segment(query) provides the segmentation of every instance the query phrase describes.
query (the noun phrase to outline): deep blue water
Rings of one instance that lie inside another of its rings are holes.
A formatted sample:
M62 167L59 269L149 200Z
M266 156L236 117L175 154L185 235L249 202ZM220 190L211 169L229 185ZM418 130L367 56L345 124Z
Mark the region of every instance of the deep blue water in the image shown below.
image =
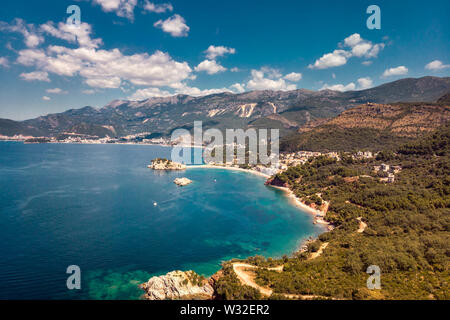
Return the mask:
M173 270L191 270L209 276L220 268L220 262L232 258L242 258L254 255L279 256L293 252L302 240L309 236L317 235L321 230L312 224L312 217L291 205L285 195L278 190L264 186L264 178L246 173L217 169L190 169L184 172L156 172L146 168L152 158L170 156L170 148L155 146L118 145L25 144L14 142L0 142L0 299L137 299L142 293L136 285L154 275L161 275ZM79 265L82 273L82 290L69 291L66 287L66 268L70 265ZM181 189L172 182L174 178L186 176L195 182Z

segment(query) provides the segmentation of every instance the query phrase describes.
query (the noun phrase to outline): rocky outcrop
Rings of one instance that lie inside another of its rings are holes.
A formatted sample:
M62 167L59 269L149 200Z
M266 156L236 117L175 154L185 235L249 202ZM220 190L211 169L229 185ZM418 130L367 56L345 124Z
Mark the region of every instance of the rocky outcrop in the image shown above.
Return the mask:
M171 300L184 299L188 300L201 299L212 299L214 295L214 289L210 281L198 275L193 271L173 271L158 277L157 276L153 277L147 282L140 285L141 288L145 291L144 298L150 300Z
M173 182L179 186L184 186L188 185L192 183L192 180L191 180L187 178L183 177L184 178L176 178Z
M155 170L184 170L186 169L186 165L179 163L166 159L157 158L157 159L152 160L152 164L147 167Z
M288 188L289 186L286 182L282 180L276 175L273 177L268 179L265 183L265 185L268 185L278 187L283 187Z

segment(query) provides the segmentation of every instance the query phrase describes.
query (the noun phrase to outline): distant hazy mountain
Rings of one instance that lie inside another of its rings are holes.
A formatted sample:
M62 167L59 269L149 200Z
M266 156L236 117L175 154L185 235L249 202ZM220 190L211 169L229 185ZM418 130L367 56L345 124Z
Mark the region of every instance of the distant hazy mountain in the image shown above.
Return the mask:
M132 101L116 100L100 109L89 107L78 109L72 109L62 113L48 115L25 121L0 120L0 134L5 135L23 134L37 136L57 136L63 134L83 134L101 137L108 136L113 137L148 132L153 137L168 135L176 128L192 128L194 120L203 120L204 127L229 128L279 128L284 135L295 131L312 121L333 117L350 108L365 102L384 103L402 101L435 101L450 90L450 78L424 77L417 79L403 79L366 90L343 92L324 90L317 92L303 89L292 91L256 91L239 94L224 93L200 97L181 95L164 98L153 98L141 101Z

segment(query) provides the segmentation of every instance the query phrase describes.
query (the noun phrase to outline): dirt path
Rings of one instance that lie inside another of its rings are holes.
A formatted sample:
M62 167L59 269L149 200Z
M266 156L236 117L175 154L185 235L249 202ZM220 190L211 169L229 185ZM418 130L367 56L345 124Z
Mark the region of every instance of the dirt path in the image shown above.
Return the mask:
M256 266L244 263L233 263L233 269L238 278L241 282L241 283L249 286L259 290L262 294L266 296L270 296L273 292L271 289L262 287L255 282L253 274L250 273L246 270L251 269L256 269L261 268ZM329 245L328 241L322 244L317 252L312 253L308 260L314 259L318 257L322 254L324 249ZM264 268L270 271L282 272L285 266L281 265L280 266L274 267ZM294 298L301 298L305 299L310 298L315 298L315 296L291 295L286 295L287 297Z
M243 285L247 285L256 289L260 291L262 295L267 296L267 297L273 294L273 290L261 286L257 284L254 280L254 275L247 270L252 269L256 269L261 268L256 266L244 263L233 263L233 269L238 278ZM290 299L303 299L307 300L316 299L331 299L328 297L313 295L286 294L285 294L280 294ZM324 242L320 247L317 252L313 252L307 260L312 260L322 255L323 251L328 247L329 242ZM356 233L362 233L367 228L368 224L362 221L362 217L358 217L357 219L359 222L359 228ZM281 265L276 267L264 268L271 271L283 272L285 266Z
M263 295L267 296L271 295L273 291L270 289L259 286L254 280L252 275L246 272L246 269L255 269L259 268L253 265L242 263L234 263L233 265L233 269L242 284L244 284L254 288L260 291ZM280 272L283 270L283 266L278 266L280 267L272 268L267 268L267 270L271 270Z
M330 243L326 242L322 244L317 252L313 252L309 258L307 259L310 260L314 259L318 257L322 254L324 250L328 245Z
M261 286L257 284L254 280L254 276L248 272L248 269L258 269L259 267L252 265L244 263L233 263L233 269L242 284L247 285L256 289L260 291L262 295L269 297L273 292L273 290ZM302 299L306 300L319 299L330 299L322 296L311 295L287 294L281 294L290 299ZM269 268L264 268L271 271L283 272L284 267L282 264L281 266Z
M362 217L358 217L357 219L359 222L359 230L358 228L357 233L362 233L366 229L368 225L364 222L362 221Z

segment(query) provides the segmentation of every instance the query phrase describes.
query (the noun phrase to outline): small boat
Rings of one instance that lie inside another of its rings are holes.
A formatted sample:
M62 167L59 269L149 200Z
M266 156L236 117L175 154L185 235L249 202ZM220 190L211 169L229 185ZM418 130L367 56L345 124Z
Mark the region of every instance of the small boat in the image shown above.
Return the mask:
M153 205L156 206L158 205L157 202L154 202Z

